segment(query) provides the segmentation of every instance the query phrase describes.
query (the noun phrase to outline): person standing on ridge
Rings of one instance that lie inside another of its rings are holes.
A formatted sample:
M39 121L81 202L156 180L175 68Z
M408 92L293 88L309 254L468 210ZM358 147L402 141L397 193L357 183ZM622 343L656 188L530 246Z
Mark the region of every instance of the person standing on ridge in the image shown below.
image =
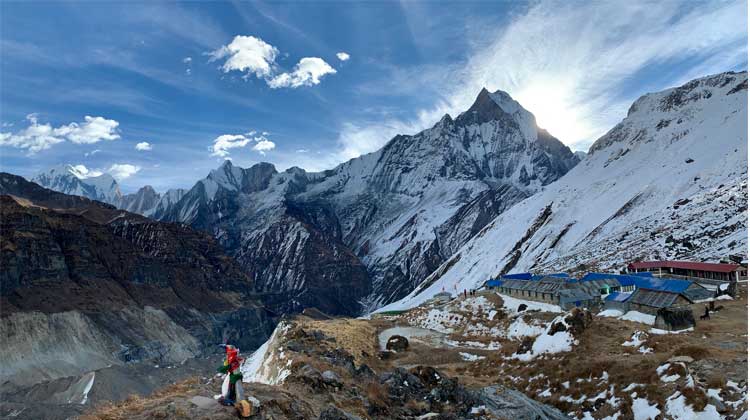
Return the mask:
M217 369L218 372L226 375L222 388L222 395L218 402L224 405L234 405L235 401L243 398L240 395L238 399L237 381L242 379L242 374L240 370L240 366L243 359L239 355L239 349L232 345L228 344L219 345L225 348L226 358L222 366Z

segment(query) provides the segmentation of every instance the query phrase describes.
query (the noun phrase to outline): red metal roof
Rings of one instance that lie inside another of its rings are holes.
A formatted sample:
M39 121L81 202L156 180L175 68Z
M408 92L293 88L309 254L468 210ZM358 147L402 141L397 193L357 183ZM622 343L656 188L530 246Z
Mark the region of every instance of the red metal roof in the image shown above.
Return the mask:
M628 269L634 270L637 269L662 268L673 268L713 272L728 273L737 269L741 265L735 264L711 263L680 261L646 261L644 262L636 262L628 264Z

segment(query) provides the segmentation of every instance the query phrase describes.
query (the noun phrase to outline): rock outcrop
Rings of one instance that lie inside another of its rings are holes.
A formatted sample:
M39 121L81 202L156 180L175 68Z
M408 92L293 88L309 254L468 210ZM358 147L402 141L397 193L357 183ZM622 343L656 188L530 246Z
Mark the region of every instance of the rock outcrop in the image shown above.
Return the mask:
M182 225L159 222L94 201L50 191L14 175L1 173L0 181L0 231L2 245L0 261L1 338L5 345L0 356L3 377L20 384L80 373L113 364L152 359L159 363L177 362L202 354L217 343L228 340L250 350L262 343L274 327L274 315L268 311L254 293L253 280L222 249L211 236Z

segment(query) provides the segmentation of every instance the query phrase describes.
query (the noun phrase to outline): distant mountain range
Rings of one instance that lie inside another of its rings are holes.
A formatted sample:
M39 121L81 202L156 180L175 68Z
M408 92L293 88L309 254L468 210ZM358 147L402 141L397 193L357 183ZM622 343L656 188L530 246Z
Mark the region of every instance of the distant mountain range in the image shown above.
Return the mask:
M32 181L42 186L62 193L81 196L113 205L118 208L147 216L158 215L170 209L186 192L182 189L172 189L161 195L148 185L141 188L135 193L123 195L116 180L110 175L106 173L96 176L88 176L73 165L60 165L31 177Z
M471 108L454 118L446 114L436 125L413 136L397 135L381 149L317 174L294 167L280 173L268 162L241 169L228 161L187 190L171 190L161 196L148 186L123 197L115 185L96 178L82 178L64 167L34 177L36 183L56 190L97 199L158 220L184 223L209 233L254 281L256 291L276 297L266 303L281 312L294 312L313 305L329 313L360 314L434 287L453 287L465 280L476 284L502 272L530 269L551 270L617 269L627 260L650 257L712 258L745 251L747 222L735 210L747 201L746 179L747 73L726 73L692 81L681 87L643 96L629 110L628 117L595 143L588 154L572 152L549 133L537 127L534 116L504 92L482 90Z

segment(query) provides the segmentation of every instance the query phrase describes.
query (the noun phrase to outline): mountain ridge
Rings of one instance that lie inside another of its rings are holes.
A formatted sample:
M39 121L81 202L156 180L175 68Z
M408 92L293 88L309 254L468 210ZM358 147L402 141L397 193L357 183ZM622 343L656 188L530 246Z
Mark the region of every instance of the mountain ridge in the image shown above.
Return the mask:
M486 280L508 272L526 271L551 272L619 271L630 261L644 259L684 259L717 260L730 254L745 254L747 242L747 72L728 72L696 79L681 86L642 96L637 100L623 120L595 142L585 159L566 175L494 219L405 298L380 310L397 309L414 306L440 291L479 287Z

